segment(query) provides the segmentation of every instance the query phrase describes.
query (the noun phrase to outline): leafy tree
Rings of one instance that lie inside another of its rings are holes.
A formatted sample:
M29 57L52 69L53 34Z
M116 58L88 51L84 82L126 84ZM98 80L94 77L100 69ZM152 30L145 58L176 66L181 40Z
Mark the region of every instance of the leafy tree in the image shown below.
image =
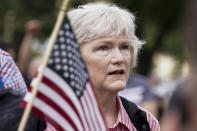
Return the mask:
M182 10L184 6L184 1L182 0L172 0L174 1L168 0L151 0L147 1L141 0L129 0L131 1L124 0L120 1L118 0L114 0L114 2L118 4L127 8L136 15L137 18L136 23L138 27L137 28L137 34L140 38L145 39L146 43L143 50L140 54L139 57L139 61L137 71L138 72L145 75L148 75L153 67L152 62L153 55L157 52L164 52L174 56L180 60L181 62L184 58L184 51L182 47L182 42L180 36L180 22L181 18Z
M182 46L182 40L180 34L181 31L180 26L181 16L183 8L187 0L150 0L146 1L142 0L108 0L128 9L136 15L137 19L136 18L137 29L136 33L140 38L145 40L146 44L141 52L139 56L139 60L138 66L136 71L144 75L148 75L153 67L152 60L154 54L158 52L162 52L167 53L177 58L181 63L185 58L184 48ZM0 15L1 19L0 24L0 40L8 41L12 41L16 43L16 50L20 46L24 33L24 25L28 20L33 19L39 19L43 24L43 28L42 33L39 37L44 40L45 38L49 37L51 33L57 18L58 8L62 1L63 0L49 0L45 1L27 0L3 0L1 2ZM81 4L82 4L92 1L88 0L82 0L84 1L72 0L69 8L76 7ZM99 0L92 0L97 1Z

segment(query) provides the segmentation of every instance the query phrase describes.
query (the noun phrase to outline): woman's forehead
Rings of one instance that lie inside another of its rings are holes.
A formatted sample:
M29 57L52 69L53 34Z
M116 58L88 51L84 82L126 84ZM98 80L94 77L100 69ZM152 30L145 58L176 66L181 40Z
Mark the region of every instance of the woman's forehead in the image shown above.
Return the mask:
M110 44L115 43L129 43L128 39L127 39L124 37L107 37L105 38L101 38L97 40L100 41L101 41L105 43L110 43L108 44L112 43Z
M129 45L130 42L128 38L127 39L124 35L120 35L118 36L108 36L102 37L104 36L96 38L87 42L83 42L85 43L98 42L112 43L115 42L124 43L128 43Z

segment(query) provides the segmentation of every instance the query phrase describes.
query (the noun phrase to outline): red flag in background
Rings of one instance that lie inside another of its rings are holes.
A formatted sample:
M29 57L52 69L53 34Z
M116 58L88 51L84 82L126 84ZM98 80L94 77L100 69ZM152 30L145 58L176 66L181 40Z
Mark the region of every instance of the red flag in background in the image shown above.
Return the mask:
M90 84L87 71L82 59L80 55L79 46L76 40L69 21L66 16L61 27L55 44L47 66L45 69L42 80L38 89L37 95L33 103L32 111L40 117L48 122L57 130L66 130L70 131L74 130L83 131L102 131L106 130L106 126L98 105L93 89ZM25 106L31 98L31 91L25 95L23 105ZM34 85L36 78L35 77L30 85Z

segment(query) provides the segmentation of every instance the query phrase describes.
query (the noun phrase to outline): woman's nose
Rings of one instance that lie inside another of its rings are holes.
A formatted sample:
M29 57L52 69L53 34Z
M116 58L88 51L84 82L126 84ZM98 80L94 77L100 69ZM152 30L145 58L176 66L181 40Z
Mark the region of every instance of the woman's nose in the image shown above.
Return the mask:
M111 62L114 64L119 64L123 63L124 60L123 55L119 49L114 49L112 55Z

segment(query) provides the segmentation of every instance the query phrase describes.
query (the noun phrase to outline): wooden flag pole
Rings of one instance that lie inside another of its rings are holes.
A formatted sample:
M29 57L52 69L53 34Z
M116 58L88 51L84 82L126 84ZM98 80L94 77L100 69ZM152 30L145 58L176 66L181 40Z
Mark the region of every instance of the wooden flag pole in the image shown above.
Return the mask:
M33 88L32 93L32 97L30 101L28 103L23 114L18 130L19 131L23 131L27 122L29 116L32 108L33 102L37 93L38 88L40 83L43 76L44 70L46 68L48 61L49 58L53 48L55 42L60 28L64 19L65 13L66 10L69 2L69 0L63 0L63 3L57 19L55 26L50 38L49 43L47 47L46 51L43 58L43 62L38 73L39 73L36 79L35 85L34 83L32 86Z

